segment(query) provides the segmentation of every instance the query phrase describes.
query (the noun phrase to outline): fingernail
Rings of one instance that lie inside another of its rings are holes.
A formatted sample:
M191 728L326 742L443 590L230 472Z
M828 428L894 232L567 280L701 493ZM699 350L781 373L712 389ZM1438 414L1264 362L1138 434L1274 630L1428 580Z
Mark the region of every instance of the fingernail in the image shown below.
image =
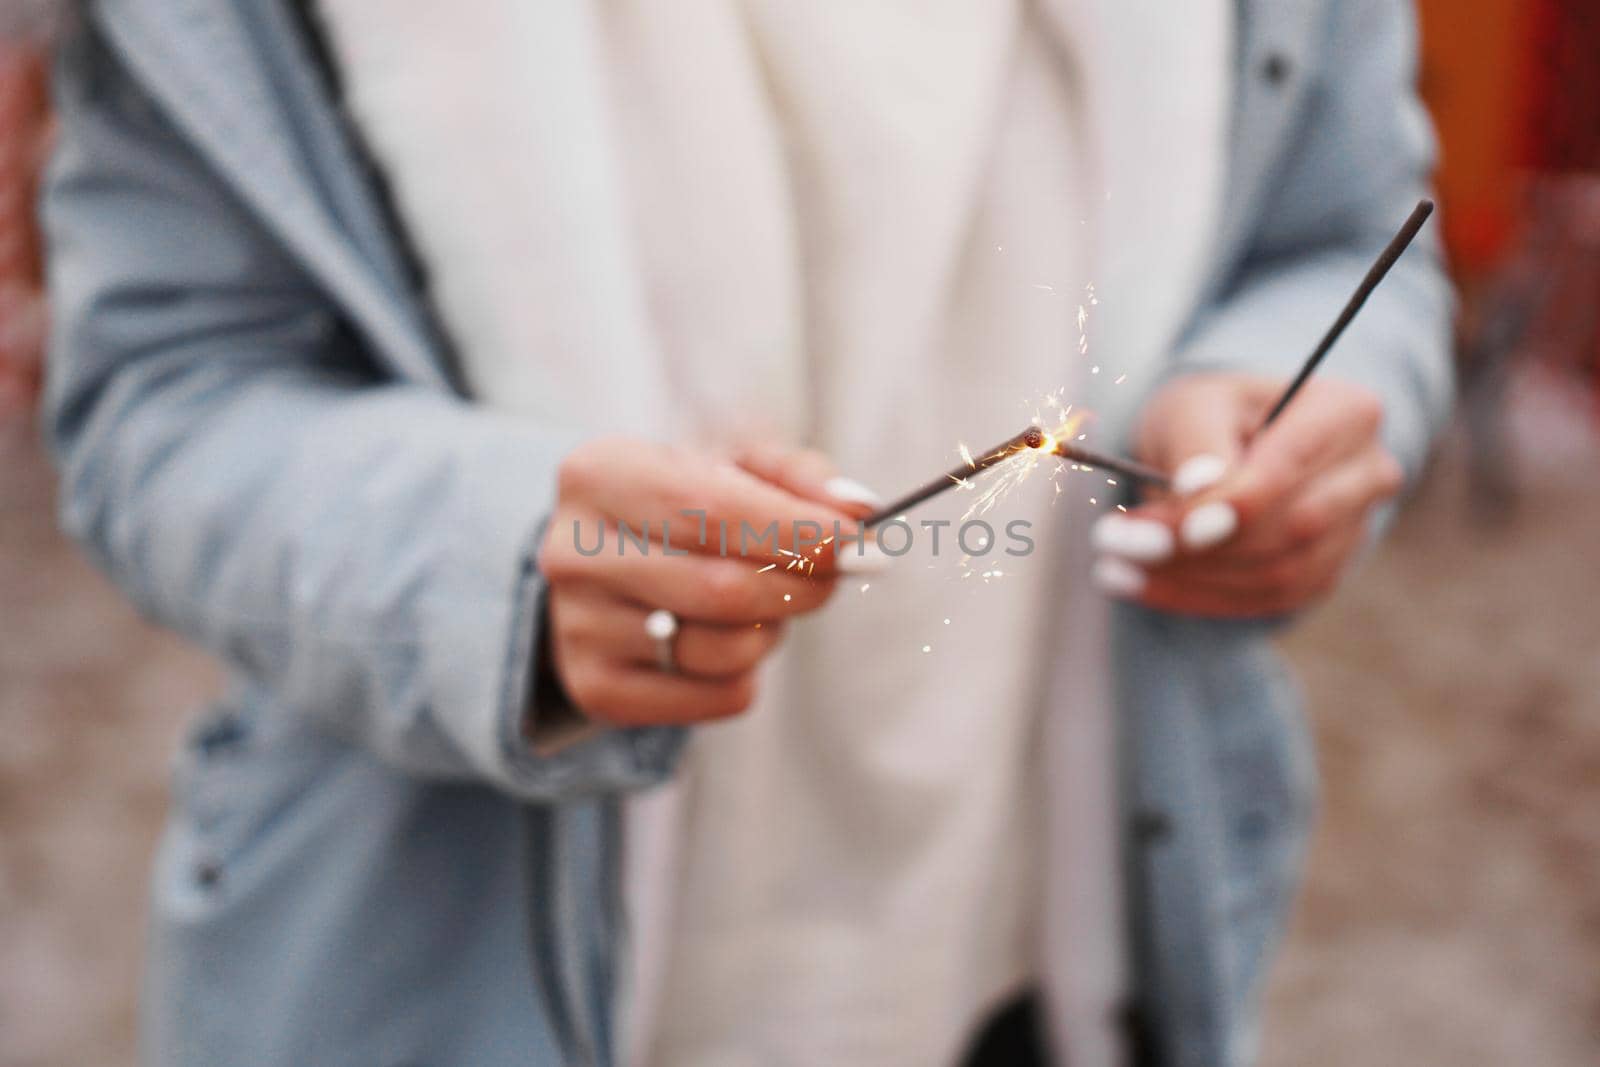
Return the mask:
M1179 495L1189 495L1210 487L1220 480L1227 468L1227 461L1220 456L1208 453L1194 455L1179 466L1172 479L1172 489Z
M886 554L873 542L862 545L840 545L836 560L836 565L839 571L846 574L861 575L882 573L893 565L893 558Z
M1120 513L1108 513L1095 522L1091 536L1092 544L1099 552L1147 563L1161 562L1171 557L1174 547L1172 531L1167 525L1151 520L1130 518Z
M1203 550L1216 546L1231 537L1238 525L1238 517L1235 508L1226 502L1216 501L1196 508L1187 514L1181 523L1181 535L1184 546L1192 550Z
M881 496L857 480L843 476L837 476L825 481L823 488L831 496L843 502L861 504L872 507L881 507L884 502Z
M1147 580L1143 571L1125 560L1112 556L1105 556L1096 560L1091 573L1092 580L1097 588L1108 595L1121 598L1137 596L1143 589Z

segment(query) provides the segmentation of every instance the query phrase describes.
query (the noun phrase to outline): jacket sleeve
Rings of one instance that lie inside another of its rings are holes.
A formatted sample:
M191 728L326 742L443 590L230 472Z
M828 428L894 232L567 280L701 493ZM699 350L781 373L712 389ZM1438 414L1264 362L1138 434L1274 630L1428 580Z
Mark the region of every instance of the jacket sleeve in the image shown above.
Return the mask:
M557 432L485 411L440 390L392 380L374 369L324 296L166 121L90 28L64 48L57 77L59 139L42 197L55 325L44 423L62 473L63 523L144 612L210 648L284 712L351 741L410 774L489 783L527 800L549 800L646 784L665 774L682 738L671 728L608 730L550 754L535 754L522 738L542 590L533 560L559 459L574 441Z
M1415 36L1411 5L1405 0L1343 0L1325 5L1319 56L1271 175L1244 254L1223 295L1182 341L1171 371L1231 369L1291 377L1376 256L1429 187L1434 151L1431 127L1415 91ZM1375 294L1318 372L1365 384L1384 400L1386 444L1412 477L1420 470L1432 438L1448 414L1454 387L1449 340L1453 300L1433 221Z

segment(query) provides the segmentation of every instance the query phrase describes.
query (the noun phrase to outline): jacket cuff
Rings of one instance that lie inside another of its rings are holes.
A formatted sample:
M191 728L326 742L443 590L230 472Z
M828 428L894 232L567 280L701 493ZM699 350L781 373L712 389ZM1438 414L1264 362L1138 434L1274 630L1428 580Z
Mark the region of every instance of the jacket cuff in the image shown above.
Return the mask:
M540 521L525 550L506 670L500 725L508 771L517 779L560 786L562 794L643 788L657 783L670 775L687 733L679 727L612 727L589 718L571 704L563 691L538 684L548 646L543 639L547 588L536 567L538 547L543 541L546 522Z
M1449 288L1438 268L1415 263L1395 270L1341 339L1317 374L1366 386L1383 400L1385 416L1382 434L1386 446L1405 468L1409 482L1419 474L1433 438L1449 413L1453 382L1448 354ZM1241 291L1180 346L1163 380L1200 371L1245 371L1286 378L1295 374L1346 293L1344 282L1358 278L1370 261L1364 250L1331 252L1277 268ZM1434 239L1425 236L1409 255L1420 259L1434 255Z
M562 744L529 743L526 717L546 710L530 706L546 589L536 563L555 490L555 471L560 457L579 442L576 436L558 441L521 420L485 413L493 431L473 436L473 454L461 457L460 476L479 483L463 487L475 501L476 521L459 523L444 563L453 572L439 587L451 592L430 610L428 685L442 711L462 727L456 735L476 773L494 785L529 801L553 801L647 787L667 777L684 742L684 730L674 727L609 728L599 724L585 735L565 738Z

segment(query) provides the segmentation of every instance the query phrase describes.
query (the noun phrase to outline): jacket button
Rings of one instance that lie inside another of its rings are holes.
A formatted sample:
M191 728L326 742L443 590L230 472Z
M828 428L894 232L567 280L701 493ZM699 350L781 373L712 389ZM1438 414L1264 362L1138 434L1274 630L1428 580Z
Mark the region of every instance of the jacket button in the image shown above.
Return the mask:
M1133 832L1136 839L1142 843L1151 844L1156 843L1170 836L1172 829L1171 819L1164 813L1153 811L1144 811L1136 814L1133 818Z
M216 886L222 878L222 866L216 859L202 859L196 866L194 874L197 883L202 887L209 888Z
M1266 813L1258 811L1251 811L1240 816L1235 823L1235 829L1238 836L1245 841L1258 841L1268 836L1270 829L1270 821Z
M1275 87L1281 87L1288 79L1292 70L1292 65L1289 59L1281 53L1271 53L1265 59L1261 68L1261 75L1268 84Z

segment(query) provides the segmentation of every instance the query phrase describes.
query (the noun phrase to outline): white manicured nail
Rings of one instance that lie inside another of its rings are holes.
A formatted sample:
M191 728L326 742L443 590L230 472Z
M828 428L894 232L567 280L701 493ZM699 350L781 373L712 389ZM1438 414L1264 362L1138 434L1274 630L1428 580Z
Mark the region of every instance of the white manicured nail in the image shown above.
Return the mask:
M1143 571L1125 560L1112 556L1105 556L1097 559L1092 569L1091 576L1096 587L1106 594L1117 597L1134 597L1144 589L1147 580Z
M836 564L840 572L855 575L866 575L882 573L893 565L893 558L886 554L874 542L859 546L855 544L842 544L839 549Z
M857 503L872 507L881 507L884 502L881 496L860 482L848 477L836 476L824 483L824 490L831 496L846 503Z
M1165 524L1145 519L1130 518L1120 513L1108 513L1097 520L1092 530L1091 541L1097 551L1135 561L1147 563L1161 562L1171 557L1175 546L1172 531Z
M1231 537L1238 525L1238 516L1233 506L1225 502L1217 501L1200 506L1189 512L1182 521L1181 534L1185 547L1192 550L1204 550L1216 546Z
M1220 456L1208 453L1203 453L1193 456L1180 465L1172 480L1172 488L1178 495L1190 495L1210 487L1220 480L1227 469L1227 461Z

